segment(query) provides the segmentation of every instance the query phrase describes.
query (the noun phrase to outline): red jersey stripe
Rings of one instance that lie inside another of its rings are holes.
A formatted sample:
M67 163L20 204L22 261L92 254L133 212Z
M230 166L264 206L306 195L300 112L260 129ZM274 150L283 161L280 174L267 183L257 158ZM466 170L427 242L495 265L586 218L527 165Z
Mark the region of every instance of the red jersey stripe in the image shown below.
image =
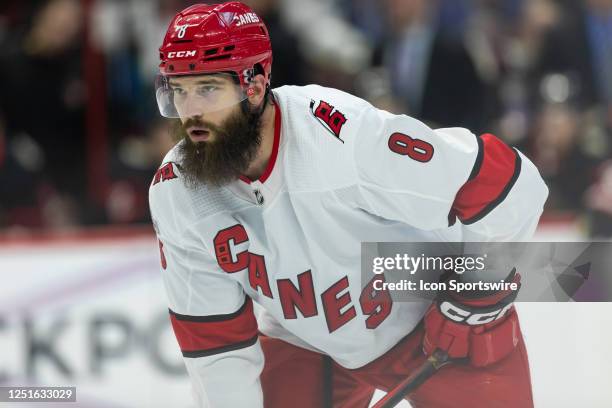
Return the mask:
M518 153L495 136L491 134L485 134L479 137L479 153L471 175L456 195L451 212L452 216L457 216L463 224L471 224L481 219L485 216L504 200L518 177L521 166L521 160Z
M254 316L252 300L246 297L245 304L236 312L225 315L203 316L196 316L180 315L170 310L171 323L182 352L185 357L199 357L233 350L254 344L257 338L257 323Z
M260 182L263 183L267 180L275 166L278 154L279 146L280 142L281 124L281 112L277 101L274 103L275 113L274 138L273 144L273 148L272 153L267 166L264 172L259 179Z

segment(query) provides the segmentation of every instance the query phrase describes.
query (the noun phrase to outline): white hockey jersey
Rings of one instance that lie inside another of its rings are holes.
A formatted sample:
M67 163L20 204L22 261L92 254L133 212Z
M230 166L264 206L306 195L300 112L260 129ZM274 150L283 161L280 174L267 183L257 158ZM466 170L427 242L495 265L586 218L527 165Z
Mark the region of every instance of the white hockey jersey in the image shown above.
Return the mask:
M432 129L414 118L378 110L363 100L340 91L312 85L303 87L286 86L274 90L276 105L274 149L267 170L259 180L238 179L227 186L188 188L182 182L175 149L167 154L150 187L150 208L160 243L163 277L167 291L172 324L201 407L263 406L259 376L264 362L257 331L328 355L347 369L361 367L385 353L417 325L429 305L420 303L392 302L388 293L374 290L371 284L360 282L360 243L367 241L504 241L529 239L535 228L548 192L536 168L527 158L492 135L477 136L463 128ZM259 306L257 319L252 301Z

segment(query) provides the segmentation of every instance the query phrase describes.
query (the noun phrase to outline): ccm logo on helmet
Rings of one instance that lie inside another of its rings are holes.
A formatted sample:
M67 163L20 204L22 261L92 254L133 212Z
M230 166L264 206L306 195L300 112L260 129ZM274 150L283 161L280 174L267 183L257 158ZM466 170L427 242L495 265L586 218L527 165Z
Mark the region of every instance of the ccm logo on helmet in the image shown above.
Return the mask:
M196 50L186 50L188 51L184 51L170 52L167 54L169 59L178 58L195 57L197 52Z
M254 13L244 13L246 14L237 15L234 17L234 21L237 21L236 26L238 27L247 24L260 22L260 20L258 16Z

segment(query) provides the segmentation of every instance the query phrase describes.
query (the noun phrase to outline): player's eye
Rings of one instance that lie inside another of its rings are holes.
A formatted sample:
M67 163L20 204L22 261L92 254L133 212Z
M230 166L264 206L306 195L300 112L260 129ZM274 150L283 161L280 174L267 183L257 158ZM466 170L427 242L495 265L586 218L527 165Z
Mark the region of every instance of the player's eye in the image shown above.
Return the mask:
M173 87L172 90L175 95L183 95L185 92L183 88L177 87Z
M203 96L211 95L213 93L218 90L218 87L214 85L205 85L198 87L198 94L202 95Z

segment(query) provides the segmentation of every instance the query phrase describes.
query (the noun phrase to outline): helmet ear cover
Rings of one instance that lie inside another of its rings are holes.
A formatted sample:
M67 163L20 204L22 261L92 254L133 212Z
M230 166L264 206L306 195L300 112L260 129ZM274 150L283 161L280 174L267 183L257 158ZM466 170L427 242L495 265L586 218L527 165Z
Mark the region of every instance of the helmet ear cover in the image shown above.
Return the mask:
M246 115L250 114L253 115L253 119L259 119L263 113L267 105L269 100L274 100L274 95L271 91L270 81L271 77L271 74L268 75L268 80L265 86L265 92L263 100L261 107L255 114L247 98L241 102L241 108L242 112ZM257 75L264 75L265 78L265 72L263 68L260 64L256 64L253 68L253 77ZM247 89L247 96L251 96L249 92L252 88ZM252 78L248 81L252 80Z

